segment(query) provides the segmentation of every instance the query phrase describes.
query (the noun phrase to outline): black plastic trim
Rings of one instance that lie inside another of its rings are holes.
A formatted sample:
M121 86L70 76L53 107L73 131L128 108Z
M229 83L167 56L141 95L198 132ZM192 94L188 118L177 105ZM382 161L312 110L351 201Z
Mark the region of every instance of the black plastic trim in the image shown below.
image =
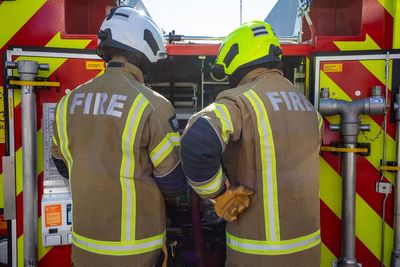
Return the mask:
M224 63L226 67L227 69L231 63L236 56L237 55L239 54L239 47L237 43L234 43L230 48L227 54L224 59Z
M148 44L152 51L155 56L157 55L157 53L160 49L151 31L147 29L145 29L144 32L144 39Z

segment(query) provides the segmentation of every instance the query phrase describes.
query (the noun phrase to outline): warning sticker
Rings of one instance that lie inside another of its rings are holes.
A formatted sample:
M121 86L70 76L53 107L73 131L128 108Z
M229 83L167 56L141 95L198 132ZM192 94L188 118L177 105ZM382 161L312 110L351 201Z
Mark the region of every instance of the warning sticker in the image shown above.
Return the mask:
M61 226L62 224L61 204L58 204L54 205L49 205L45 206L45 226L48 227Z
M103 70L104 68L104 62L98 61L86 61L86 69L89 70Z
M323 67L323 71L327 73L332 72L342 72L343 68L342 64L324 64Z

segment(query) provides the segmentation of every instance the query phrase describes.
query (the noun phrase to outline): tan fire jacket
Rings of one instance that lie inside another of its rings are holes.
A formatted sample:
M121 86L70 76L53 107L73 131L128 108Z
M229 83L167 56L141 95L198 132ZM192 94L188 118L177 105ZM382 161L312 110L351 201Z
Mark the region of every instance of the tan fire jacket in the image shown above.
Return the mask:
M180 138L173 107L165 98L143 85L143 75L137 67L127 63L113 62L114 67L108 67L103 75L79 87L61 99L57 106L53 142L52 154L55 158L63 159L68 167L73 201L73 234L72 261L76 267L99 266L154 266L160 253L160 249L165 239L165 212L164 201L160 188L166 195L176 193L185 181L183 175L171 179L170 174L180 166L179 150Z
M211 178L203 182L189 178L189 183L202 197L211 198L219 194L224 188L222 169L233 185L242 184L254 190L249 209L236 221L228 223L226 231L227 251L226 266L297 266L311 267L320 265L319 182L319 151L321 140L322 118L306 98L277 70L269 70L260 68L252 71L245 76L237 88L223 91L218 96L215 103L202 110L191 119L182 137L182 152L188 151L185 147L187 135L196 134L192 129L199 118L203 118L201 129L205 128L204 118L210 123L220 139L224 166ZM181 155L184 171L188 174L184 154Z

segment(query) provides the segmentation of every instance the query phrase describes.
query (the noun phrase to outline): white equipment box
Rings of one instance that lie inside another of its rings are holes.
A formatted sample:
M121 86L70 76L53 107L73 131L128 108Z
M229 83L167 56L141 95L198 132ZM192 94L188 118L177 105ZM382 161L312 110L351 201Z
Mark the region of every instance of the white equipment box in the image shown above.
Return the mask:
M43 106L43 127L42 125L43 133L44 175L44 180L43 184L44 190L41 206L42 222L42 240L45 247L50 246L67 245L72 243L72 198L69 183L69 181L65 179L59 174L50 154L53 133L52 124L54 120L55 107L56 103L45 103Z

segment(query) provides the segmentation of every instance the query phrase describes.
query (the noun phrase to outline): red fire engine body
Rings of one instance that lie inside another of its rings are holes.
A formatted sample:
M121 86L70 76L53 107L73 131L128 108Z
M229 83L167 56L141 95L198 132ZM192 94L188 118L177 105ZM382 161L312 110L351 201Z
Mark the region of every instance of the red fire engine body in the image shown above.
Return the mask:
M0 205L5 217L0 227L2 238L8 241L8 266L24 266L24 260L22 144L21 115L21 96L19 88L10 84L10 80L18 80L18 72L5 69L5 61L27 59L49 64L49 71L40 71L38 76L47 81L59 82L59 86L36 89L37 121L38 221L38 265L42 267L59 266L70 266L70 245L45 247L42 241L41 225L44 218L40 208L43 192L44 168L44 108L45 103L57 103L66 92L102 73L104 66L94 53L97 43L97 31L106 11L115 3L111 0L18 0L14 1L0 1L0 47L2 59L0 63L3 71L0 81L4 91L3 141L0 145L0 153L12 161L11 173L1 166L3 183L0 187ZM400 41L400 0L363 0L345 1L315 0L310 13L314 26L315 34L311 34L307 24L303 22L303 42L282 45L286 75L294 82L304 83L303 92L317 105L320 88L329 88L332 98L350 100L368 97L373 86L379 86L388 92L388 103L392 97L392 90L400 85L400 64L395 55L399 55ZM394 193L379 193L375 186L379 180L389 187L394 183L394 174L380 169L396 159L396 126L391 105L387 116L362 116L362 122L370 125L371 131L360 134L359 142L367 145L369 153L357 156L356 219L356 259L365 266L389 266L394 234ZM172 89L179 91L180 87L196 88L191 101L199 108L211 102L217 89L226 88L226 84L210 78L210 65L215 59L219 45L210 43L171 42L167 47L169 57L165 68L154 78L153 85L173 97ZM340 154L322 151L320 189L322 251L321 266L331 266L333 261L341 256L341 221L342 183ZM323 144L331 147L340 140L340 133L329 130L329 124L338 123L338 117L326 117ZM200 259L212 266L210 261L223 262L223 249L202 251L206 259ZM304 67L303 76L296 74L300 67ZM15 207L9 206L15 200ZM167 73L160 73L168 69Z

